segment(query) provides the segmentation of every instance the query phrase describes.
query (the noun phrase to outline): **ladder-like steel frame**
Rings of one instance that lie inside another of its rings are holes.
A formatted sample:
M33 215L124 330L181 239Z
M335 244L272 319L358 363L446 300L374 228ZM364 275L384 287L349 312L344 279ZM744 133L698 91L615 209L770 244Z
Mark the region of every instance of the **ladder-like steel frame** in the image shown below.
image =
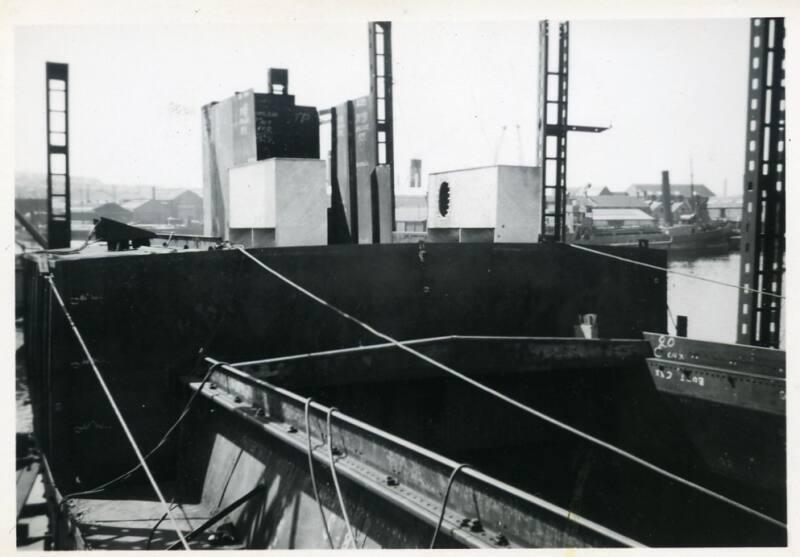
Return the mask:
M748 92L746 148L742 224L740 282L744 289L740 291L737 336L737 343L771 347L779 347L782 298L753 292L755 290L781 295L783 282L785 243L785 119L784 18L751 18Z
M46 62L46 110L47 132L47 242L49 249L70 247L71 235L71 207L69 159L69 126L68 109L69 93L67 64Z
M539 23L539 90L538 155L541 177L541 238L545 240L558 241L566 241L567 169L567 132L573 131L599 133L608 127L568 125L569 34L569 22L560 22L559 27L558 54L556 68L550 68L549 49L549 22L545 20ZM548 84L550 76L556 76L555 92ZM548 202L551 198L554 202L554 209L548 212ZM548 231L548 225L552 221L552 231Z
M568 70L568 41L569 25L567 21L559 24L559 55L555 71L549 67L549 22L545 20L540 23L539 133L539 158L541 171L541 233L543 237L558 241L565 240L566 224L566 174L567 148ZM555 98L551 98L548 83L550 76L558 76ZM555 202L553 212L548 212L548 195L551 191ZM547 231L548 218L553 219L553 233ZM553 113L549 110L551 106L555 107L555 122L551 122Z
M395 175L393 129L393 89L392 66L391 21L368 22L370 70L370 99L373 104L373 112L376 123L375 127L376 133L375 143L377 148L376 159L378 165L386 164L390 165L391 199L392 231L396 230L395 213Z

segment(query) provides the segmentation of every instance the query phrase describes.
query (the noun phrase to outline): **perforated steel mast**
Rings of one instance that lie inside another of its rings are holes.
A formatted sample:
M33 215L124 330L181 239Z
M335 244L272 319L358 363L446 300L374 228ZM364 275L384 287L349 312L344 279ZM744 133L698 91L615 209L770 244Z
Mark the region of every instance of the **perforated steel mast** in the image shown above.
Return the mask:
M552 68L549 53L549 21L540 21L539 32L540 53L539 78L538 159L541 173L541 231L542 239L563 242L566 238L567 157L567 132L574 131L599 133L609 128L603 127L568 125L569 22L560 22L559 27L558 57ZM553 208L548 210L548 200L553 200Z
M752 289L782 295L785 243L785 122L784 18L755 18L751 21L750 37L746 146L742 222L740 282L745 289L740 292L737 334L738 343L778 348L780 340L781 297L750 291Z
M69 247L71 238L70 185L69 165L68 68L68 64L46 62L47 172L47 242L49 249Z
M396 229L395 214L395 176L393 133L393 91L392 66L391 21L368 22L370 67L370 99L373 104L376 121L376 135L377 155L376 160L378 165L390 164L391 198L392 231Z

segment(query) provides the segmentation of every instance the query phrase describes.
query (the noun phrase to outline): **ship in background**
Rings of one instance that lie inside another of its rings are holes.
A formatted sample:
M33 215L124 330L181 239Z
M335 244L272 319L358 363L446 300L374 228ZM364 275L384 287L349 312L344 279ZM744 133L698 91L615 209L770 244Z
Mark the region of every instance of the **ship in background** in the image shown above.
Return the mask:
M703 185L672 186L669 181L669 172L663 171L662 186L632 185L627 194L614 194L606 190L598 196L579 195L572 198L568 217L572 240L581 245L637 246L642 241L651 247L685 254L702 255L727 252L739 246L734 240L739 231L733 223L711 219L708 207L709 200L714 194Z

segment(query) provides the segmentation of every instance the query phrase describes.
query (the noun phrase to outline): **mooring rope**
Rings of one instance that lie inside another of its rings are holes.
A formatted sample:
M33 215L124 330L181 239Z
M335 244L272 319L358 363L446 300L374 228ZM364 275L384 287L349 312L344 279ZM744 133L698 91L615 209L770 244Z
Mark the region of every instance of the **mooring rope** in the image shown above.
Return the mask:
M335 461L332 444L332 439L331 416L337 408L330 407L327 412L326 420L327 422L327 443L330 461L330 465L336 493L351 543L353 548L357 548L357 543L346 509L344 501L337 477L338 476L335 465Z
M162 515L156 523L152 528L150 532L145 546L145 550L150 550L152 541L156 531L163 521L167 519L167 514L163 513ZM178 506L174 502L174 496L170 502L170 509L173 510Z
M785 296L779 294L748 287L733 283L729 283L705 277L682 272L620 256L593 249L577 244L566 244L571 247L577 249L598 255L625 262L681 276L711 283L728 287L740 289L746 293L755 293L776 298L785 299Z
M91 366L126 436L150 482L184 548L190 550L189 546L174 517L138 446L126 422L92 356L69 312L54 282L52 275L48 275L47 279L54 294L68 322Z
M470 467L470 464L462 463L453 469L450 476L442 499L440 513L429 547L429 549L434 549L445 514L450 492L456 476L460 470L466 467Z
M329 529L320 497L315 475L312 452L312 448L310 422L309 413L310 405L313 399L310 397L305 400L304 414L306 430L307 444L307 450L309 469L314 497L319 509L321 519L326 536L331 549L335 549Z
M671 322L676 333L675 333L677 336L677 324L674 318L669 305L667 303L666 307L669 318Z
M283 282L291 286L308 297L326 307L372 334L393 344L397 347L465 382L523 411L599 446L617 454L672 480L703 493L782 528L786 528L786 524L776 519L714 491L666 470L661 467L605 441L593 436L518 401L408 346L381 332L333 305L299 285L264 263L241 247L236 248L265 270Z

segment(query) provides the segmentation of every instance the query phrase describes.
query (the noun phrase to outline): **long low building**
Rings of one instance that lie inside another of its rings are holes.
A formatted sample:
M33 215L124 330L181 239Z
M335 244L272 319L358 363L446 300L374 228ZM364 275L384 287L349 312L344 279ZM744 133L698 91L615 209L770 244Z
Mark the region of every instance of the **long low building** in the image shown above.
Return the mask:
M734 222L741 222L742 216L742 205L743 201L741 196L733 197L722 197L709 200L707 208L709 216L712 220L716 220Z

